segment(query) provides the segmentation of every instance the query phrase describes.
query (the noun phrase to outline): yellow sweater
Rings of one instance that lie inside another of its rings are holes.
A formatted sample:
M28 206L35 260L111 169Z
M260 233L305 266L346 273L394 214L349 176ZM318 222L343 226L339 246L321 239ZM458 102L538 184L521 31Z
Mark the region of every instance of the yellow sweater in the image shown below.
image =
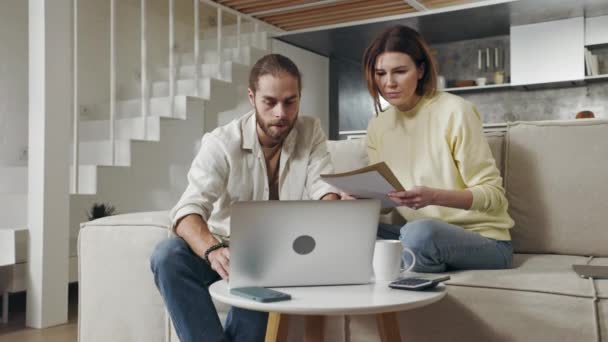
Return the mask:
M466 210L435 206L429 206L416 210L405 207L396 208L400 214L409 221L424 218L433 218L477 232L483 236L498 240L510 240L509 229L515 224L507 212L508 205L502 185L502 179L482 130L480 116L473 104L457 96L446 93L438 92L435 96L422 98L413 110L402 112L392 106L371 120L368 127L367 144L370 163L385 161L406 189L416 186L426 186L439 189L458 190L469 189L473 195L473 201L470 210Z

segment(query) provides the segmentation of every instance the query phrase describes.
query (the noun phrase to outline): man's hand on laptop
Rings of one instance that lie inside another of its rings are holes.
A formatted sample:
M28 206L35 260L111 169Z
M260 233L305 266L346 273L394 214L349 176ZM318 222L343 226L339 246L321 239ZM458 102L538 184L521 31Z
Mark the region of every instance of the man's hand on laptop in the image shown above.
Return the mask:
M328 193L321 197L321 200L340 200L340 196L338 194L334 193Z
M229 272L230 256L229 248L224 247L211 252L208 257L212 268L215 271L225 280L228 280L229 276Z
M343 200L355 200L357 199L350 194L343 192L340 193L340 198Z

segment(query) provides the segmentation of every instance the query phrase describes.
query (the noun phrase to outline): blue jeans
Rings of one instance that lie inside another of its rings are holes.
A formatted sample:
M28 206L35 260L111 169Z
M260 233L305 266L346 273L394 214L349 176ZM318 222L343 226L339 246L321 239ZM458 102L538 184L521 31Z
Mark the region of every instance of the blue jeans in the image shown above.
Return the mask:
M225 332L222 326L208 290L209 285L220 279L219 275L206 264L204 260L194 253L183 239L179 237L172 237L157 244L150 261L155 283L161 294L171 317L178 336L182 342L219 341L233 341L237 342L264 341L268 314L264 312L259 312L236 308L231 309L227 318Z
M458 226L431 219L422 219L410 222L403 226L380 223L377 236L384 239L399 239L404 246L412 250L416 257L416 264L412 270L416 272L429 273L445 272L451 270L482 269L502 269L511 267L513 251L511 241L500 241L484 237L477 233L466 230ZM404 265L410 265L412 261L410 255L404 251L402 255Z

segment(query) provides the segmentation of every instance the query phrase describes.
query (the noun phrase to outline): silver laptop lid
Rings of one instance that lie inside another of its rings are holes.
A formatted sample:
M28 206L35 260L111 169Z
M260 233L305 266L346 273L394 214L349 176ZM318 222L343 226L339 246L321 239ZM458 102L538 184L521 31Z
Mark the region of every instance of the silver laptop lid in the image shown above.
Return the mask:
M264 286L268 287L347 284L369 283L372 276L372 259L375 242L380 209L380 200L351 200L349 201L259 201L235 203L231 209L230 266L229 286L233 288L247 286Z

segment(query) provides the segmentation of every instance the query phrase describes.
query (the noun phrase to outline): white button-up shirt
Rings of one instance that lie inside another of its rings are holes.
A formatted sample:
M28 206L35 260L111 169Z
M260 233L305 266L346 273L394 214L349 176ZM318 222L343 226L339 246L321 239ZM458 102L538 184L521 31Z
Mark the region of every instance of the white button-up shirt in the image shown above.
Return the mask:
M207 223L211 232L220 237L227 238L230 234L230 209L232 204L238 201L269 200L269 187L265 160L256 131L256 117L252 111L242 117L203 136L201 147L191 166L188 175L189 184L178 203L171 212L173 227L180 218L190 214L199 214ZM333 167L326 145L326 136L322 130L318 119L299 115L295 125L283 143L279 167L279 199L286 200L319 199L329 192L340 192L320 179L320 174L333 173Z

